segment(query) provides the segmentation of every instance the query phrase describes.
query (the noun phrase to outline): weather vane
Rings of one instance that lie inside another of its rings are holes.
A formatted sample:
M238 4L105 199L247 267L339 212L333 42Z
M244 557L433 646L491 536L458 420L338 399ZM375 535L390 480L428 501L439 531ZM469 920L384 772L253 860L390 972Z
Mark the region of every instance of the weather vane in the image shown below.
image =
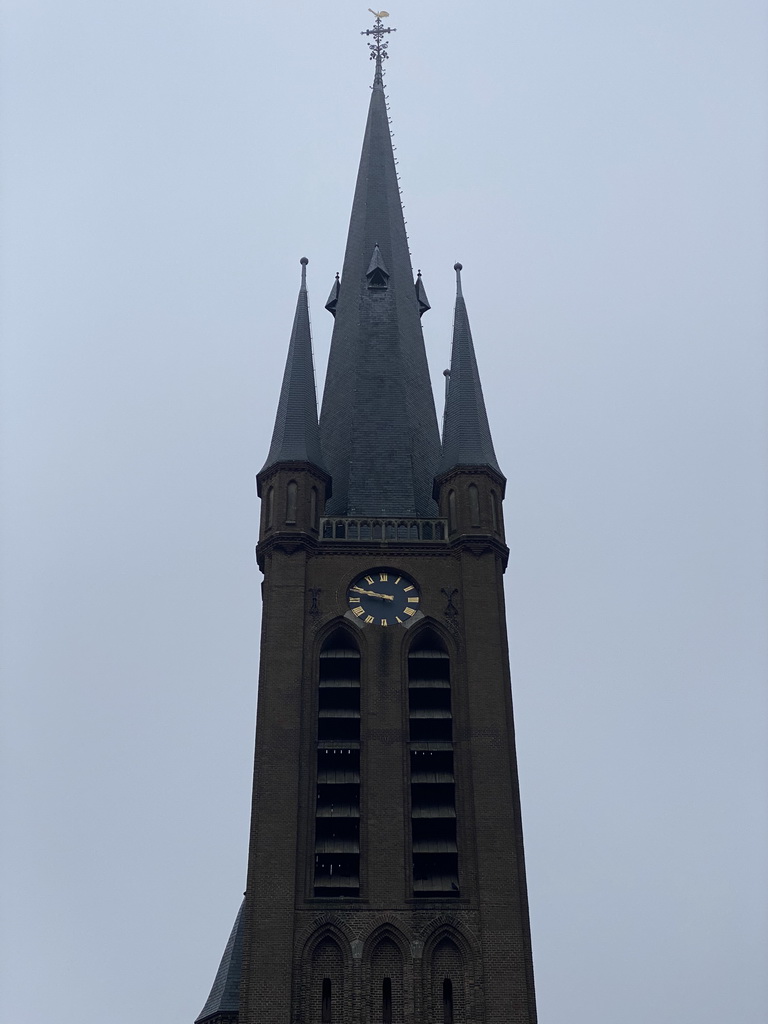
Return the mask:
M373 36L374 42L368 44L370 51L370 59L376 60L376 71L373 84L382 84L382 62L389 57L387 52L388 42L383 39L384 35L397 30L383 26L382 19L389 17L389 12L383 10L378 12L368 9L376 19L373 29L364 30L360 33L367 36Z

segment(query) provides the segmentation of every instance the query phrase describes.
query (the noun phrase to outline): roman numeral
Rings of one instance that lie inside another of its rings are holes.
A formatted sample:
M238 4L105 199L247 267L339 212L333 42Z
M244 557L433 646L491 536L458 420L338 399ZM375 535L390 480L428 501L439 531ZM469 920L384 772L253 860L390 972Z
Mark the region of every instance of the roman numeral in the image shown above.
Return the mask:
M388 575L385 573L380 573L379 578L380 582L387 582L388 580Z
M374 621L374 617L370 615L367 615L364 621L367 623L373 623Z
M409 592L415 589L414 586L415 585L410 585L404 588L404 590L405 592Z
M386 619L382 618L380 621L380 625L382 626L386 626L388 625L388 621Z
M402 578L403 577L398 576L396 580L394 582L395 584L399 584Z
M352 603L359 604L361 599L358 597L350 597L348 602Z
M415 609L410 608L406 608L405 610L404 608L404 614L408 616L413 616L415 613Z
M374 584L374 580L371 576L366 576L365 581L370 585Z
M419 601L419 597L417 596L415 597L409 597L407 600L409 604L415 603L416 605Z
M363 615L364 613L364 609L360 607L352 609L354 615L359 617Z

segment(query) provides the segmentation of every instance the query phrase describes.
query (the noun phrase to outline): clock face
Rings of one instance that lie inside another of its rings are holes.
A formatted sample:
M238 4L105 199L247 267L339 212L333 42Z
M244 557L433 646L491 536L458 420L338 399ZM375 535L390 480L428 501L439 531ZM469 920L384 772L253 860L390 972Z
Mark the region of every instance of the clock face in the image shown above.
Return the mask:
M399 623L404 625L419 611L420 597L416 584L407 576L385 569L373 569L354 580L347 592L347 600L351 611L361 623L388 626Z

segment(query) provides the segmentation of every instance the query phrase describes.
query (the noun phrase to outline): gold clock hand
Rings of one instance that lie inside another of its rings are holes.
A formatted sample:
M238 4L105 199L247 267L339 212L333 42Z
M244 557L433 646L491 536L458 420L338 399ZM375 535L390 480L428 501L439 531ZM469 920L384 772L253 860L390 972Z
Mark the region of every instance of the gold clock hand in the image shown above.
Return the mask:
M388 595L380 593L354 586L351 590L358 593L386 600L393 600L393 595Z

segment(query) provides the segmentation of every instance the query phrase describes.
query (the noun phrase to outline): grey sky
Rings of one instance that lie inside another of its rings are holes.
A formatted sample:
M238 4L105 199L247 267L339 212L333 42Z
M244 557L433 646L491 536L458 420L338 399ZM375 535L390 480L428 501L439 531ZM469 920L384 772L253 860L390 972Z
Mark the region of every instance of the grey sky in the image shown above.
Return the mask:
M423 322L439 402L449 349L455 260L464 263L463 282L499 461L507 476L508 608L537 984L541 1024L763 1024L768 1019L766 893L766 521L767 15L759 0L410 3L394 9L387 81L412 251L433 307ZM3 796L2 1021L130 1024L148 1018L190 1024L203 1004L244 888L258 647L257 504L252 480L267 452L303 257L307 255L316 365L322 381L332 320L322 308L342 256L372 72L359 31L370 23L365 4L225 0L6 0L2 6L2 448Z

